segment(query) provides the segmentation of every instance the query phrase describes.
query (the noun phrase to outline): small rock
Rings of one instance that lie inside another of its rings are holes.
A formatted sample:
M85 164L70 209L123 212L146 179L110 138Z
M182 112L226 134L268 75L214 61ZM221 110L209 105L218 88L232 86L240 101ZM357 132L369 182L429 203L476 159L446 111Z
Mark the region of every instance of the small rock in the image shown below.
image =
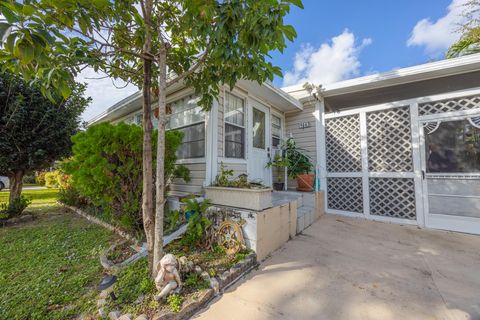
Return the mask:
M100 318L104 318L106 316L105 311L103 307L101 307L98 309L98 313L100 317Z
M97 306L100 307L101 307L106 304L106 299L102 298L103 299L99 299L97 302Z
M217 279L213 277L211 278L210 279L210 287L214 289L215 293L218 293L220 288L220 285Z
M22 221L28 221L32 219L33 217L34 216L30 215L26 214L28 215L23 215L18 218Z
M117 319L119 320L132 320L132 317L134 317L130 314L126 314L122 315L122 316Z
M109 294L110 293L106 290L102 290L100 293L99 297L103 299L107 298Z
M202 272L202 271L201 267L197 266L195 266L195 272L201 274Z
M205 271L204 270L201 274L201 276L205 281L209 281L210 279L210 278L209 274Z
M134 319L137 320L148 320L148 317L144 314L141 315Z
M141 304L144 300L145 296L144 295L140 295L134 302L134 304Z
M111 311L108 315L108 317L112 320L119 320L119 318L121 315L120 311Z

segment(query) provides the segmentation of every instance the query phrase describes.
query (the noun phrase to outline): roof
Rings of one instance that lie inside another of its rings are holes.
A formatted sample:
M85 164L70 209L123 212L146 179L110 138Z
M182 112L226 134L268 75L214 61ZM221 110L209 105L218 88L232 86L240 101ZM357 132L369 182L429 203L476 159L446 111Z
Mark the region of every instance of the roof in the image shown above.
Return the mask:
M260 85L256 82L245 80L240 80L236 85L249 92L252 93L263 101L267 102L283 111L289 111L302 110L303 108L302 104L297 100L284 91L274 86L270 83L266 82ZM89 120L88 125L96 123L114 120L140 109L142 104L142 92L139 91L116 103L105 111ZM167 93L167 98L168 95L184 88L184 84L178 83L168 88Z
M375 89L415 82L462 74L480 70L480 54L474 54L456 58L443 60L390 71L333 83L329 84L314 84L320 86L320 94L324 97L328 97ZM301 99L311 96L304 84L281 88L285 91L297 99Z

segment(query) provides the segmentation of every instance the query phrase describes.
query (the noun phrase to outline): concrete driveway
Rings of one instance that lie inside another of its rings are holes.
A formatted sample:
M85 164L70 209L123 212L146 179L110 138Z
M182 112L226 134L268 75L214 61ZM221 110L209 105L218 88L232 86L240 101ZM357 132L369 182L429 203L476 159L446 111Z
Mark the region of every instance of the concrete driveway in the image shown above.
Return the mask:
M195 319L240 319L244 320L283 319L367 319L377 320L403 319L480 319L480 237L450 232L423 230L410 226L404 226L346 218L337 216L325 216L268 258L260 267L230 289L220 298L195 317Z

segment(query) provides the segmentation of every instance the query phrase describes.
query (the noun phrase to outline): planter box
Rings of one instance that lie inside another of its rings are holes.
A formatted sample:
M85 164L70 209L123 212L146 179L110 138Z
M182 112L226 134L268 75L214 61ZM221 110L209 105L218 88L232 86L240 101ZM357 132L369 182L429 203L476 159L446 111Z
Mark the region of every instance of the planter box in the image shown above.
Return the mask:
M205 197L211 201L211 203L219 205L241 208L259 211L272 207L272 189L269 188L265 189L248 189L238 188L216 187L205 187Z

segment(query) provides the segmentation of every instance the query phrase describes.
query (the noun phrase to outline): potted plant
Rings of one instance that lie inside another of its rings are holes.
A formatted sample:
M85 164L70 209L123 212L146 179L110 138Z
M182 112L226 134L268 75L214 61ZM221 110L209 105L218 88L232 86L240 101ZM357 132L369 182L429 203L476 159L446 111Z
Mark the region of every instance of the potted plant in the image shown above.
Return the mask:
M285 183L284 180L284 173L282 169L283 168L288 168L289 163L287 158L282 155L278 154L274 157L274 159L269 161L266 166L268 168L275 167L276 169L276 182L273 182L273 189L277 191L281 191L284 190ZM283 151L282 149L282 153L283 155Z
M314 183L314 175L312 172L314 167L309 156L305 152L305 151L297 146L293 138L289 138L285 144L286 156L288 163L288 176L293 179L297 178L297 191L304 191L308 192L313 191Z

